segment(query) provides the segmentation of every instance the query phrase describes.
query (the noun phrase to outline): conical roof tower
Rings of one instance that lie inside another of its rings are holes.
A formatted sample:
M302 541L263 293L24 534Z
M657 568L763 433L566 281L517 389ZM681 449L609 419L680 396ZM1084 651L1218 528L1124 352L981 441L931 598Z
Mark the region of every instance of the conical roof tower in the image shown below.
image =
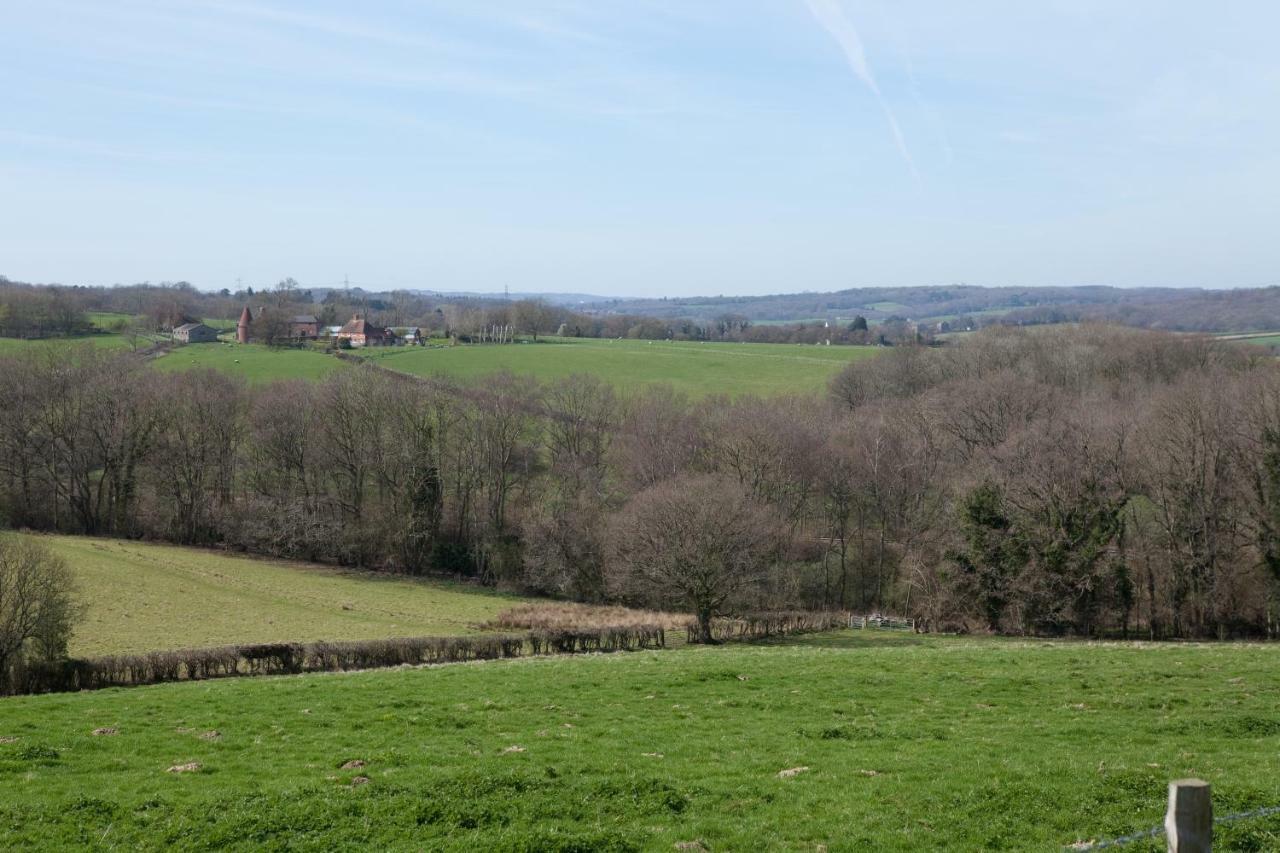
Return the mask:
M252 318L249 306L245 305L237 324L237 342L243 344L248 343L249 337L249 327L252 321Z

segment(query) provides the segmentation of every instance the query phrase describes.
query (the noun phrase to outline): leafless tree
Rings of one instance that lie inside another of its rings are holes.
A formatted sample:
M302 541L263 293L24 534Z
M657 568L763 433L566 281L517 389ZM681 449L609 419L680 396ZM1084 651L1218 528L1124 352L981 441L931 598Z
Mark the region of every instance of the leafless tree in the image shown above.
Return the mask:
M617 454L617 462L629 482L638 488L644 488L681 473L690 471L703 450L704 433L687 397L666 385L649 386L638 392L627 401L626 409L614 448Z
M615 588L632 598L656 605L688 607L696 616L701 641L711 642L711 622L737 594L761 580L779 551L782 538L777 517L752 497L732 478L713 475L680 476L645 490L631 500L617 518L612 533L611 577Z
M172 536L180 542L193 543L217 539L215 512L231 502L239 448L245 421L246 393L243 382L211 369L169 376L164 395L164 411L150 468L157 492L165 496L171 514Z

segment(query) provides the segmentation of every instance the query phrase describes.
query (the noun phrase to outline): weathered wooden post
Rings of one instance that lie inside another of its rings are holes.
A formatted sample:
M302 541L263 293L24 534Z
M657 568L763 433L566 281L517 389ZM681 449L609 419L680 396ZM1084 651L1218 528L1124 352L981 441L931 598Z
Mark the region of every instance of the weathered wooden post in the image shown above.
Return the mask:
M1210 853L1212 845L1212 831L1213 823L1210 784L1198 779L1185 779L1169 782L1169 795L1165 826L1168 841L1167 848L1168 853Z

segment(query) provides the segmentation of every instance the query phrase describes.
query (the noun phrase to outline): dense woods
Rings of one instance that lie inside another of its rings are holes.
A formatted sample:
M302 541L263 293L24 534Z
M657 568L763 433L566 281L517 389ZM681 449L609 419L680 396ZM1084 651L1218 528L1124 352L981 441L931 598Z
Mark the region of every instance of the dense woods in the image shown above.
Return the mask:
M29 352L0 359L0 518L13 527L163 539L408 573L444 572L585 601L613 600L705 614L762 608L877 609L910 615L935 628L1046 634L1176 636L1274 635L1280 576L1280 379L1272 361L1207 339L1091 326L1032 330L992 328L948 348L898 347L847 367L826 397L686 399L661 385L623 395L589 375L549 384L502 374L473 387L416 379L361 366L317 383L287 382L252 388L217 373L162 374L126 352Z

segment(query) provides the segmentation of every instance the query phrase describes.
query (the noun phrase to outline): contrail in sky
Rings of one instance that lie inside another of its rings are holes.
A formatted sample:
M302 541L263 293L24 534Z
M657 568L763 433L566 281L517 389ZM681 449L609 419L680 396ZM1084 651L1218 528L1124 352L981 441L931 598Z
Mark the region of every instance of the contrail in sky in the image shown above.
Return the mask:
M919 183L920 177L895 116L884 97L870 69L861 40L856 29L836 0L805 0L807 7L815 19L836 41L844 53L852 71L872 92L885 114L898 149L915 180Z

